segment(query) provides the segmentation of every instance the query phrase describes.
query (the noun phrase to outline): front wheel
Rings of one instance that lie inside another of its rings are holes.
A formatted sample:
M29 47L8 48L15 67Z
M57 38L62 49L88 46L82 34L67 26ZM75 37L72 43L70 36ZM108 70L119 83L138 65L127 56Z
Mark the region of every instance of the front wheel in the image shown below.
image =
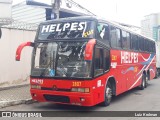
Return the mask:
M108 82L105 89L105 93L104 97L105 95L104 102L102 104L103 106L107 106L111 103L112 97L112 87L110 83L111 82Z
M145 90L144 89L146 85L146 79L144 73L142 76L142 81L140 87L141 90Z

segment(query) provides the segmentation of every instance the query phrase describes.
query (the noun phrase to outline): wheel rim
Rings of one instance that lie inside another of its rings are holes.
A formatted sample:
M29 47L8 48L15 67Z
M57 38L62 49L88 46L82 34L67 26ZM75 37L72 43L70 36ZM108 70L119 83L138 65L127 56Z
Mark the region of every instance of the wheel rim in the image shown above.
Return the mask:
M107 86L106 93L106 98L110 104L111 101L112 95L112 89L108 87Z

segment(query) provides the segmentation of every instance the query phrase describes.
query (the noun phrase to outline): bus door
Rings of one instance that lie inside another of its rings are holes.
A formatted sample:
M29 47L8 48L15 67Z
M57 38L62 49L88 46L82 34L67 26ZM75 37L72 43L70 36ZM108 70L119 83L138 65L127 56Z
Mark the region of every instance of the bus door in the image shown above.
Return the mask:
M105 73L109 70L110 64L110 49L108 48L103 48L97 45L95 47L94 62L94 77L98 76Z

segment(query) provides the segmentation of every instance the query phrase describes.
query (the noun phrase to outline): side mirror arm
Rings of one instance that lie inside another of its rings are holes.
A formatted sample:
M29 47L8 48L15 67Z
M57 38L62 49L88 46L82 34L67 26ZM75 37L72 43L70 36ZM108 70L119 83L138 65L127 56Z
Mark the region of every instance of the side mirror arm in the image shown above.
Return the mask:
M19 45L16 51L16 59L15 57L16 61L20 61L21 56L21 52L24 47L29 46L34 47L34 43L32 42L24 42L26 43L21 43L23 44Z

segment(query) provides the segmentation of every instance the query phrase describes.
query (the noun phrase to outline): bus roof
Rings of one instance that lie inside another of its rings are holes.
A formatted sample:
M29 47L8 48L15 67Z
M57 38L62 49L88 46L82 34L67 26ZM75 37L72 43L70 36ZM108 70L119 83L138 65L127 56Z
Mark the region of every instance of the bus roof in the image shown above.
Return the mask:
M81 20L99 20L94 16L79 16L77 17L72 17L62 18L50 20L40 23L41 24L46 24L56 22L63 22L68 21Z
M129 32L136 35L143 37L152 41L155 42L155 40L151 38L145 36L141 34L137 33L134 31L119 24L110 20L106 20L106 19L95 16L80 16L76 17L72 17L62 18L58 19L50 20L40 23L40 25L49 24L55 22L63 22L68 21L83 20L90 20L102 22L107 23L121 29Z

